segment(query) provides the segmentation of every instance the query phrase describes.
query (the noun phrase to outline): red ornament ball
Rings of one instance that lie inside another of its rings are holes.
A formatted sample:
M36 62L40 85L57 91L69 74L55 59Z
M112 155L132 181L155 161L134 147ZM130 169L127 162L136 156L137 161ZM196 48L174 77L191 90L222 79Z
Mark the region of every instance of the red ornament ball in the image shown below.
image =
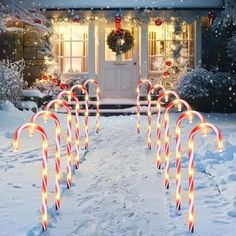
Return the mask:
M166 71L163 73L164 77L169 77L170 75L171 74L167 71Z
M36 24L42 24L44 22L42 20L38 18L39 19L35 19L34 22Z
M172 65L172 61L166 61L166 66L171 67Z
M62 82L60 84L60 88L64 90L65 89L67 89L67 84Z
M115 18L115 23L121 23L121 17L119 16L115 16L114 20Z
M48 80L50 78L46 75L44 75L40 78L43 80Z
M162 25L163 22L161 18L157 18L155 21L155 25L158 26Z
M74 16L73 21L73 22L78 23L80 23L81 18L79 17L81 16L78 15Z

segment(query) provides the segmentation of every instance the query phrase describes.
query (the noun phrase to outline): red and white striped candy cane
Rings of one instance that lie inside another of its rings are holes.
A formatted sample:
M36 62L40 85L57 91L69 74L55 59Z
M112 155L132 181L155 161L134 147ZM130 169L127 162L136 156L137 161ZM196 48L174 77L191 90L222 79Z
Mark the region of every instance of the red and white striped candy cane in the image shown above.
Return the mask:
M151 88L152 84L150 81L151 80L145 79L141 79L143 80L139 80L136 90L137 97L136 98L137 114L136 112L137 116L137 121L136 128L138 133L140 133L140 114L141 110L140 99L140 87L144 84L148 84Z
M47 192L48 172L47 168L48 150L48 140L47 135L43 128L40 126L34 123L26 123L17 128L17 129L14 134L13 143L14 150L17 151L19 148L19 140L21 132L25 129L29 129L29 131L36 130L41 134L42 140L42 158L43 156L42 163L42 211L42 215L41 219L42 229L43 231L47 230L48 224L48 217L47 213L48 201Z
M88 104L89 98L87 89L83 86L85 85L78 84L74 85L71 89L72 93L73 91L73 90L77 89L81 90L84 95L85 93L85 149L89 148L88 147L89 142L88 131L89 127L88 126L89 115Z
M54 105L56 111L58 108L58 106L62 106L66 109L67 113L67 152L66 150L67 156L67 188L69 189L71 186L71 181L72 177L71 170L71 158L72 140L72 131L71 133L72 125L72 117L70 108L67 102L63 100L59 99L55 99L51 101L50 101L45 108L46 111L49 111L52 106Z
M214 125L209 123L202 123L194 127L190 133L188 141L188 155L189 161L188 172L189 192L189 219L188 217L189 230L192 234L194 231L194 158L193 154L194 144L194 138L196 133L200 130L204 131L204 130L208 129L212 129L215 133L217 137L217 146L219 151L223 151L223 139L221 131Z
M48 117L52 118L55 124L56 128L56 135L55 142L56 140L55 153L55 195L55 206L56 210L60 209L60 202L61 198L60 189L60 166L60 142L61 136L60 129L60 122L57 116L53 113L49 111L39 111L39 112L35 114L31 117L30 122L35 123L38 117L42 116L44 120L44 122L47 122L48 118Z
M179 99L179 95L175 92L173 91L169 91L169 90L160 94L157 101L156 105L157 113L156 130L157 138L156 142L157 146L157 153L156 158L157 168L160 169L161 167L161 104L160 104L163 98L165 98L166 103L168 101L170 96L174 96L177 99Z
M175 133L176 139L176 209L179 210L181 209L181 125L182 121L186 118L188 119L191 124L192 121L194 116L198 117L201 123L205 122L205 120L204 118L199 112L195 111L186 111L182 113L181 114L178 118L177 122L176 123Z
M99 113L100 113L99 109L100 103L99 95L100 91L99 85L97 81L93 79L88 79L90 80L85 81L84 86L85 88L88 83L93 83L96 87L96 133L98 133L100 129L99 119L100 115Z
M162 86L158 84L156 84L151 86L148 92L148 148L151 149L152 140L151 135L152 122L151 118L152 120L151 104L152 100L151 102L151 96L155 91L156 90L163 90L161 91L165 92L165 88Z
M170 157L170 149L169 151L170 140L169 121L169 113L170 109L176 106L178 106L178 111L181 111L181 107L183 104L188 111L189 111L192 109L190 105L185 101L180 99L176 99L172 101L167 105L164 116L164 125L165 131L164 135L165 145L165 165L164 184L166 189L169 189L169 175Z
M56 97L59 99L63 99L63 97L67 97L68 98L68 102L70 102L72 98L74 99L76 104L75 107L76 113L75 120L76 118L75 131L75 149L76 153L75 164L75 168L77 169L79 168L80 158L79 149L80 151L80 143L79 139L80 133L79 116L80 110L79 111L80 107L78 97L72 91L66 90L67 91L63 91Z

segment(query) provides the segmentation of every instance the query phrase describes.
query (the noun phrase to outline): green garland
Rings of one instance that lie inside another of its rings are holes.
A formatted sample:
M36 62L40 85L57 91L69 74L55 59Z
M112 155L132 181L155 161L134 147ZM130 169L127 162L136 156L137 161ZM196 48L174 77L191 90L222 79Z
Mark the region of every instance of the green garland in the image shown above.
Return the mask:
M127 30L123 29L118 29L120 30L115 30L111 31L107 37L107 39L106 41L109 48L118 55L121 54L125 53L132 49L134 45L134 39L131 33Z

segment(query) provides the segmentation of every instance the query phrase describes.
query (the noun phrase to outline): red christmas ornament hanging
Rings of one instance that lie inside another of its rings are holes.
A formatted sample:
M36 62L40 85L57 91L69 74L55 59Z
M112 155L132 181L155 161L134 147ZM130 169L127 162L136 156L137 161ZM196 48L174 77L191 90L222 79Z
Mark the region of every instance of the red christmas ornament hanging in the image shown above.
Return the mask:
M166 66L171 67L172 65L172 61L166 61Z
M34 22L36 24L42 24L44 22L42 20L38 18L39 19L35 19Z
M169 77L170 75L171 74L167 71L166 71L163 73L164 77Z
M79 17L81 16L77 15L73 17L73 22L78 23L80 23L81 18Z
M163 22L161 18L157 18L155 21L155 25L157 26L161 26Z
M210 26L212 26L216 17L215 13L211 11L210 13L209 11L208 17L208 21Z
M67 84L63 82L60 83L60 88L64 90L65 89L67 89Z
M114 19L115 23L115 27L118 32L121 28L121 19L120 15L116 15Z

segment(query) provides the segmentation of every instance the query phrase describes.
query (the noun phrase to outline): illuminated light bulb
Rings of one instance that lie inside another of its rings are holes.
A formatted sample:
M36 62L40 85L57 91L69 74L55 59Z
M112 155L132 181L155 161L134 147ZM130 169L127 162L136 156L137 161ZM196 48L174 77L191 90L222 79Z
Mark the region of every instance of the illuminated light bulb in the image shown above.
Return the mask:
M178 112L181 112L182 108L182 104L180 103L177 104L178 110Z

